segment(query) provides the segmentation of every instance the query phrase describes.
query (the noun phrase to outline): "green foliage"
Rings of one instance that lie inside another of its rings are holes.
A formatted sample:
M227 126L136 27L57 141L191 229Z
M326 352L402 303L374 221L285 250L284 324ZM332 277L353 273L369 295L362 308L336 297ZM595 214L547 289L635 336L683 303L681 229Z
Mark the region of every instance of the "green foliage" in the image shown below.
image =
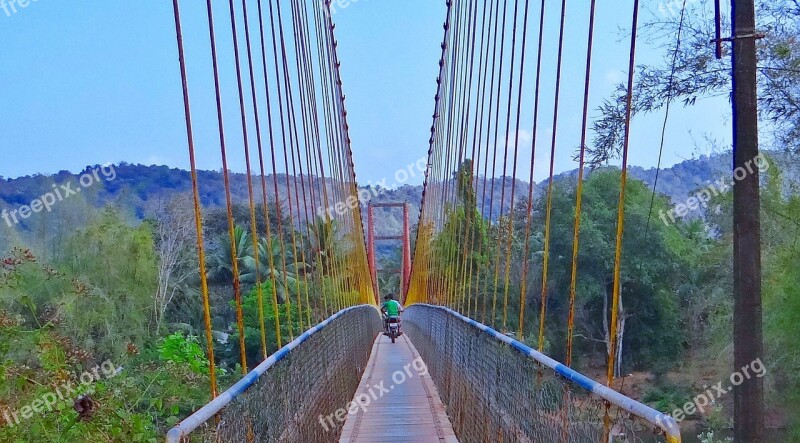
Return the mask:
M334 260L339 253L336 242L339 230L338 223L334 220L326 220L322 218L317 218L314 223L310 225L309 232L309 237L305 239L304 249L306 249L306 256L308 261L313 262L315 268L323 275L327 276L332 274L334 269Z
M339 307L357 305L361 297L357 291L351 291L343 290L340 282L330 276L326 276L322 278L322 284L320 290L313 292L323 294L324 299L323 304L328 306L328 311L332 313L336 312Z
M726 413L722 405L718 403L713 403L710 407L711 409L709 414L706 418L706 424L711 431L723 431L731 429L733 424L731 420Z
M668 227L658 220L658 211L668 205L664 198L656 197L653 215L649 221L651 192L639 181L629 179L626 194L626 211L622 269L621 314L626 320L622 344L624 370L654 368L669 364L680 353L683 336L679 316L679 302L674 289L681 281L686 264L677 249L682 246L676 227ZM616 236L617 203L619 194L619 171L594 171L585 182L578 267L576 310L581 319L576 330L575 355L605 354L603 317L609 315L603 306L610 306ZM550 263L548 279L548 305L548 337L554 346L554 357L561 358L564 349L570 280L575 199L575 189L557 183L554 187L550 245ZM541 249L545 208L543 199L535 202L532 239L532 266L528 305L535 307L540 304L541 272ZM515 235L524 234L524 212L516 212ZM527 318L532 323L525 328L539 328L535 309Z
M445 280L453 282L451 293L447 294L443 288L434 288L433 292L439 297L451 299L455 299L466 292L466 283L459 277L465 269L481 269L480 265L489 262L488 250L490 225L480 214L477 205L477 197L474 190L474 178L472 172L472 160L465 160L455 174L455 179L458 193L456 204L445 208L444 224L439 233L433 237L430 247L430 252L436 258L432 260L430 272L435 275L445 276Z
M718 437L714 431L707 431L698 435L698 438L701 443L728 443L733 442L733 438L729 437Z
M682 409L688 399L692 398L693 393L688 387L675 385L670 383L662 383L652 387L644 393L641 401L659 411L665 413L671 413L677 409Z
M156 291L157 273L157 262L151 229L144 225L133 228L124 223L117 212L107 209L86 227L77 231L65 244L66 257L57 266L73 278L74 289L58 302L69 320L64 325L69 335L82 346L96 351L100 357L121 356L129 342L140 346L152 339L153 325L153 295Z
M149 327L155 278L155 258L149 226L129 227L112 211L106 211L84 228L76 230L64 243L65 258L56 268L44 263L29 250L16 249L0 261L0 410L17 413L21 421L13 426L0 426L0 441L23 442L36 435L36 441L158 441L157 436L208 400L208 378L193 367L205 359L196 344L174 346L170 352L163 348L164 356L173 361L160 361ZM77 387L75 392L63 391L63 397L52 407L24 419L19 414L36 401L55 392L67 383ZM80 374L106 358L122 369L112 377L105 376L87 385L81 385ZM89 420L79 420L72 401L82 394L90 395L99 408ZM176 344L178 338L170 337L169 343Z
M209 277L210 281L231 284L233 280L234 271L234 265L232 259L233 255L230 235L226 232L219 235L216 244L218 249L209 257ZM237 268L239 272L239 277L241 281L248 282L254 281L255 276L246 272L246 268L245 261L247 256L252 256L253 245L250 239L248 232L240 226L234 226L234 234L233 247L235 247L237 259Z
M188 366L194 374L209 374L209 362L196 336L187 336L181 332L176 332L159 340L158 347L159 358L162 361Z
M84 371L90 371L96 364L80 362L84 355L67 340L49 328L27 330L4 314L0 318L0 379L0 410L17 413L18 423L12 418L13 426L4 426L0 418L0 441L27 442L32 434L41 442L86 441L112 441L155 442L170 427L208 401L208 377L198 373L189 362L158 361L156 355L160 350L146 350L141 357L126 358L116 363L121 372L112 374L101 372L101 377L90 384L81 384L80 375ZM89 395L97 404L98 410L89 420L81 421L73 408L73 402L79 395ZM53 393L59 397L54 405L26 418L22 416L27 407ZM68 384L76 389L72 393L66 388ZM173 352L172 357L181 353Z
M708 42L714 38L714 8L710 0L686 2L687 14L654 14L648 22L643 24L649 31L650 41L663 46L663 59L659 62L637 66L632 105L634 115L660 111L670 102L679 101L688 106L694 105L699 98L729 95L731 87L729 61L726 57L716 59L713 51L708 51ZM800 149L800 113L797 105L800 92L800 23L796 18L800 12L800 3L796 0L761 0L755 2L758 7L756 28L765 36L758 40L758 110L770 136L761 138L774 148L795 152ZM620 155L624 129L627 88L625 84L619 84L612 97L606 98L596 113L601 116L594 123L595 141L588 151L589 162L594 165L603 164ZM679 34L681 45L675 45ZM723 27L730 28L730 24L723 23Z
M257 288L254 287L249 293L242 298L242 306L245 329L245 341L248 363L254 365L263 360L261 334ZM278 305L278 317L281 331L282 345L287 344L292 336L296 336L302 333L301 324L307 317L307 307L303 306L302 312L295 303ZM279 349L276 331L276 317L271 299L273 281L262 282L263 300L263 315L265 326L266 340L268 355ZM221 362L231 367L235 366L239 361L239 334L237 324L231 324L230 328L233 332L229 338L227 346L221 350ZM230 301L231 309L235 309L235 301Z
M0 343L7 344L0 347L0 410L8 412L11 423L4 423L0 418L0 441L17 442L30 441L30 436L36 436L36 441L49 442L74 441L118 441L147 442L156 441L156 431L152 417L148 413L137 410L130 397L117 389L118 383L128 376L102 372L92 383L82 384L80 374L92 370L93 364L81 362L82 355L79 350L72 348L69 340L53 331L52 326L28 330L20 324L20 319L13 320L3 314L0 318ZM99 405L96 412L89 420L81 421L73 407L73 401L80 395L88 395ZM47 405L42 406L43 399L52 399ZM14 341L15 347L6 346ZM74 387L73 393L66 386Z
M521 280L524 273L527 279L527 306L525 331L538 330L538 307L540 303L546 198L534 200L528 256L524 258L528 203L521 201L516 204L510 217L504 215L490 225L474 208L465 205L475 201L470 173L463 171L457 174L459 201L455 207L446 208L444 224L431 243L431 272L453 282L449 287L456 295L466 292L460 277L465 269L475 270L469 285L475 284L480 307L497 318L488 318L488 323L505 330L517 331ZM650 214L651 192L642 182L629 180L626 195L626 226L623 245L621 316L626 321L622 342L624 371L669 366L681 352L684 338L680 315L680 300L675 291L691 264L681 256L684 251L692 248L694 240L685 238L676 227L664 225L658 218L658 211L668 208L668 201L660 196L654 200L654 213ZM579 317L575 355L603 355L605 348L604 316L608 316L611 299L619 188L619 172L612 170L594 171L585 183L577 288L577 310ZM565 346L572 251L575 189L564 182L558 182L553 188L548 280L548 315L545 342L551 346L553 358L562 358ZM474 239L474 244L465 247L465 239ZM523 274L523 264L527 258L528 268ZM464 249L473 251L471 255L464 255Z
M152 308L152 297L155 290L156 262L151 233L146 227L132 228L125 225L114 211L106 211L87 227L76 232L64 244L67 258L56 267L40 263L30 251L16 250L8 259L15 264L0 271L0 308L23 319L26 327L40 327L55 325L79 347L100 359L122 356L130 343L140 346L151 338L150 331Z
M155 441L166 429L208 401L208 363L197 335L202 325L198 292L186 291L184 305L171 311L170 321L186 326L190 333L175 333L159 340L152 319L157 263L150 224L131 226L123 215L111 210L96 214L78 200L69 220L89 220L84 224L66 224L45 244L59 246L41 256L18 248L0 264L0 409L19 410L65 381L74 381L82 371L107 358L124 368L118 375L84 388L101 406L91 421L79 422L70 398L58 404L55 410L34 417L15 427L0 427L0 441L66 441ZM667 227L659 218L659 211L671 209L670 200L658 196L648 224L650 191L642 182L630 181L626 203L622 299L627 318L623 349L624 370L670 371L678 361L682 373L718 365L719 380L730 375L732 309L730 193L715 198L704 219L680 221ZM246 229L238 228L236 240L242 253L243 304L248 361L253 365L262 359L259 313L263 314L268 352L278 349L271 291L277 290L283 345L298 333L309 312L297 310L296 296L310 292L315 322L322 317L321 305L329 311L358 301L359 293L341 290L353 283L333 280L331 257L346 257L360 247L360 239L338 236L335 225L320 223L302 243L307 262L295 266L292 251L280 251L279 239L289 237L287 222L280 233L271 207L272 245L261 237L258 249L262 275L263 309L259 305L255 286L253 244ZM800 359L795 349L800 330L800 245L800 201L791 176L783 180L776 168L770 170L761 201L764 250L764 311L768 404L788 417L793 439L800 439ZM430 272L456 277L465 264L481 277L481 296L491 304L495 267L500 265L500 297L503 293L503 265L510 259L509 309L516 314L522 271L527 203L518 201L512 214L490 223L481 214L467 165L456 174L457 205L449 208L440 230L429 246L437 257ZM587 179L584 197L577 302L578 319L575 355L584 368L604 356L603 301L609 298L619 172L597 170ZM575 193L567 179L555 184L547 327L544 351L558 359L564 348ZM224 211L209 209L208 239L210 268L214 271L215 329L231 333L226 344L216 343L219 367L231 369L239 363L238 336L230 290L230 256ZM527 343L537 342L543 242L543 201L537 198L529 241L526 326ZM697 391L684 385L658 385L647 391L644 400L662 411L674 409ZM137 185L143 196L151 195L162 184L185 186L183 179L171 181L169 169ZM721 408L707 420L714 430L724 428L728 417ZM240 204L234 213L238 226L249 226L249 209ZM694 163L683 168L693 177L705 177L707 171ZM475 239L472 255L463 256L463 239ZM18 243L16 232L3 231L1 241ZM302 283L304 271L320 272L321 278ZM511 231L511 257L501 247ZM416 197L419 190L408 186L401 195ZM776 57L791 57L783 47L776 47ZM516 315L510 315L508 330L516 330ZM222 385L236 377L221 371ZM670 193L682 186L695 186L671 182ZM259 209L259 233L266 224ZM30 232L31 226L19 226L21 233ZM122 181L108 185L123 190ZM0 199L10 194L0 189ZM276 270L268 269L271 257Z
M795 439L800 438L800 356L797 352L797 338L800 334L800 246L800 197L796 193L788 196L784 195L780 171L772 168L766 189L762 196L762 240L765 246L763 267L764 327L765 345L768 357L765 361L768 365L767 384L775 388L768 390L771 402L786 408L790 423L790 435Z

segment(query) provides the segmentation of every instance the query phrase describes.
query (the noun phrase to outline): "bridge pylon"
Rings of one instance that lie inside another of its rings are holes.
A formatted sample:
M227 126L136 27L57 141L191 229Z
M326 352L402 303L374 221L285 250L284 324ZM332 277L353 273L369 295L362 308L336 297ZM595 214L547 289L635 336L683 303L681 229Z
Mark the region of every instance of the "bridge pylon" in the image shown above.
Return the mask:
M379 282L377 276L376 253L376 242L381 241L401 241L402 255L401 266L397 271L400 275L400 283L401 301L404 302L407 294L410 282L411 264L410 228L409 217L409 203L374 203L370 202L368 205L368 223L367 246L369 267L376 299L380 305L380 293ZM376 235L374 208L395 208L403 210L403 223L402 232L398 235Z

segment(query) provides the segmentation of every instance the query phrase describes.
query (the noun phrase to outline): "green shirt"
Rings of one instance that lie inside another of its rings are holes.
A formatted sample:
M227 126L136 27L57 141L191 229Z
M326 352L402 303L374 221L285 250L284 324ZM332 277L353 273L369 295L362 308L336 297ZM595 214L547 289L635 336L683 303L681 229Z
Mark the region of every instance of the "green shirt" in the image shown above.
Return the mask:
M391 317L395 317L399 316L399 313L401 309L400 303L395 300L390 300L383 303L382 307L386 310L387 316Z

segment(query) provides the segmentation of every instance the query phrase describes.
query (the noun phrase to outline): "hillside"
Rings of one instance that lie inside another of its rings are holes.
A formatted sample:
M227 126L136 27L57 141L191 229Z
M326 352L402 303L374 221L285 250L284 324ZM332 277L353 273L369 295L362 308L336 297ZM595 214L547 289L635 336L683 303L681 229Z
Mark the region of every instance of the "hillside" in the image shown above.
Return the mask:
M70 202L53 204L52 211L58 217L33 217L2 223L4 231L12 224L19 236L53 230L42 225L41 219L53 220L80 216L80 208L85 205L100 207L110 203L116 204L131 222L145 219L174 195L191 192L191 177L188 171L162 166L148 166L124 163L108 167L88 166L77 174L65 170L51 175L35 175L0 180L0 210L13 211L69 183L75 192L66 199ZM684 201L690 194L723 176L730 163L730 154L690 159L660 171L657 191L677 202ZM361 188L376 202L407 202L411 204L411 223L416 225L423 186L406 185L395 189ZM225 204L222 173L218 171L199 171L199 180L202 205L207 208L222 208ZM483 201L484 215L489 216L490 201L494 201L492 219L497 217L502 192L502 179L496 178L494 182L478 183L479 203ZM398 232L402 226L402 211L388 209L377 209L376 229L379 234L388 235ZM770 153L771 158L780 165L788 184L800 183L800 162L788 153ZM231 173L232 199L238 203L246 203L248 199L246 175L238 173ZM656 176L656 169L632 166L629 175L652 187ZM278 193L285 206L287 201L287 189L295 184L290 176L279 174L277 178ZM578 171L574 170L557 175L555 181L574 181ZM527 182L517 180L517 196L520 201L526 196ZM84 188L78 179L83 175L91 175L96 170L94 182ZM511 182L509 177L505 184L506 201L501 210L508 211ZM546 188L541 181L536 187L535 194L539 198ZM317 213L323 203L317 200L317 208L307 207L308 214ZM274 180L271 175L265 178L271 196ZM14 235L7 233L3 237Z

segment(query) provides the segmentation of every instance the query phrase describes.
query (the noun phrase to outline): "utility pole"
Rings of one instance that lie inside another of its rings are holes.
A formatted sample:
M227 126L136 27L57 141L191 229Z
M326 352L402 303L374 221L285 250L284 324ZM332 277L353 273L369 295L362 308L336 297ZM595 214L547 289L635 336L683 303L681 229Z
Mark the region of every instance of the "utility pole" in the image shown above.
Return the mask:
M742 168L749 171L743 180L736 180L733 188L734 200L733 218L734 280L734 372L763 357L761 278L760 208L759 171L751 166L759 152L758 137L757 90L756 68L757 64L755 18L755 0L732 0L733 46L732 62L733 66L733 169ZM762 377L744 377L743 383L734 388L734 440L738 442L764 442L764 406ZM746 166L749 162L752 174Z

